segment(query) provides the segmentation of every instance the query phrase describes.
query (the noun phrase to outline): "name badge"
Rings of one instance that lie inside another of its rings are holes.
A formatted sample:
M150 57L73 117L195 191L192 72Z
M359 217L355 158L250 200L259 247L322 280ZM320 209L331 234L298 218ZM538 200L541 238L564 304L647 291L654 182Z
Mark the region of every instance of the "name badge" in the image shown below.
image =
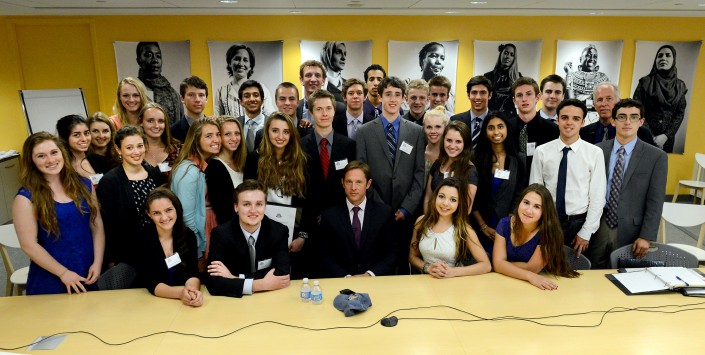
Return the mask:
M172 170L168 162L163 162L158 164L159 171L163 173L168 172Z
M104 174L94 174L89 177L93 185L98 185L100 180L102 179L103 175Z
M536 143L534 142L528 142L526 148L526 155L529 156L533 156L535 152L536 147Z
M335 169L338 170L344 169L347 165L348 163L348 159L342 159L344 160L335 161Z
M399 149L403 152L410 155L413 149L413 146L404 141L403 141Z
M269 259L263 260L258 262L257 269L258 271L261 270L271 267L272 261L272 260L270 257Z
M181 261L178 251L171 256L165 259L166 264L168 268L169 269L181 263Z
M508 170L496 169L494 175L495 178L503 179L504 180L508 180L510 176L510 171Z

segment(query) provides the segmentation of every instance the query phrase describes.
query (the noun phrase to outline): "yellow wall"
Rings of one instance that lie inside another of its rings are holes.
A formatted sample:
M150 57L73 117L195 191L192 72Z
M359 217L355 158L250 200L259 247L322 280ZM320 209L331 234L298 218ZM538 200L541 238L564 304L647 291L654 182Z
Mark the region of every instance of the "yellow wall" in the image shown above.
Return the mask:
M619 82L623 96L630 94L636 40L667 41L685 41L702 40L705 35L705 19L694 18L596 17L475 17L443 16L291 16L107 16L67 17L0 17L0 93L4 127L0 132L0 150L19 149L27 134L16 90L83 87L89 111L112 112L117 82L113 41L169 41L190 40L192 73L210 82L210 69L207 40L240 41L284 40L284 80L298 83L299 40L373 40L372 61L387 66L387 41L459 40L458 76L459 90L456 111L461 112L470 108L463 87L471 75L473 66L473 40L543 40L542 56L540 73L542 77L555 71L556 40L624 40L624 44ZM691 176L694 152L705 152L705 141L701 136L705 129L705 122L698 113L705 112L705 103L698 99L705 91L705 59L701 53L692 90L694 100L690 105L690 117L684 155L669 155L668 191L672 193L677 181ZM210 106L206 113L213 113Z

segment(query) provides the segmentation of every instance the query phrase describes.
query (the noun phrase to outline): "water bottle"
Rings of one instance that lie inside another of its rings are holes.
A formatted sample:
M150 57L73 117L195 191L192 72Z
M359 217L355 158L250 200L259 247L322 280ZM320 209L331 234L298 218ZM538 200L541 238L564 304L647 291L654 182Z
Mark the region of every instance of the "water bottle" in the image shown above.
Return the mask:
M322 291L319 285L319 281L315 280L313 284L314 285L312 290L311 293L310 297L314 305L315 304L321 304L323 296L322 295Z
M303 284L300 291L300 295L301 301L305 303L309 302L309 301L311 297L311 289L308 283L309 282L308 278L304 278L303 280Z

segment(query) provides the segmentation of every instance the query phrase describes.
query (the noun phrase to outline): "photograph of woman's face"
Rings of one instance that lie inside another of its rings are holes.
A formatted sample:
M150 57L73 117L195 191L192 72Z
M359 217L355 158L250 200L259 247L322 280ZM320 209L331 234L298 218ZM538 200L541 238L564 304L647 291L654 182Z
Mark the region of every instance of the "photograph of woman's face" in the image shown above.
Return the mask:
M335 46L331 63L332 68L329 69L338 72L343 70L345 66L346 62L346 55L347 57L346 47L344 43L340 43Z

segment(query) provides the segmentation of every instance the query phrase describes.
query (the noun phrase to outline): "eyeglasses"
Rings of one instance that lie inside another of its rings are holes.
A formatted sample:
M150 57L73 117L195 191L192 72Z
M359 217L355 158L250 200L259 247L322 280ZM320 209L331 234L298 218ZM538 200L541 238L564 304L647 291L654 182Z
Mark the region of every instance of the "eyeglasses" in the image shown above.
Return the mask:
M628 115L622 114L616 116L616 121L621 122L625 122L628 118L630 122L635 123L641 120L642 118L641 116L636 114L627 116Z

